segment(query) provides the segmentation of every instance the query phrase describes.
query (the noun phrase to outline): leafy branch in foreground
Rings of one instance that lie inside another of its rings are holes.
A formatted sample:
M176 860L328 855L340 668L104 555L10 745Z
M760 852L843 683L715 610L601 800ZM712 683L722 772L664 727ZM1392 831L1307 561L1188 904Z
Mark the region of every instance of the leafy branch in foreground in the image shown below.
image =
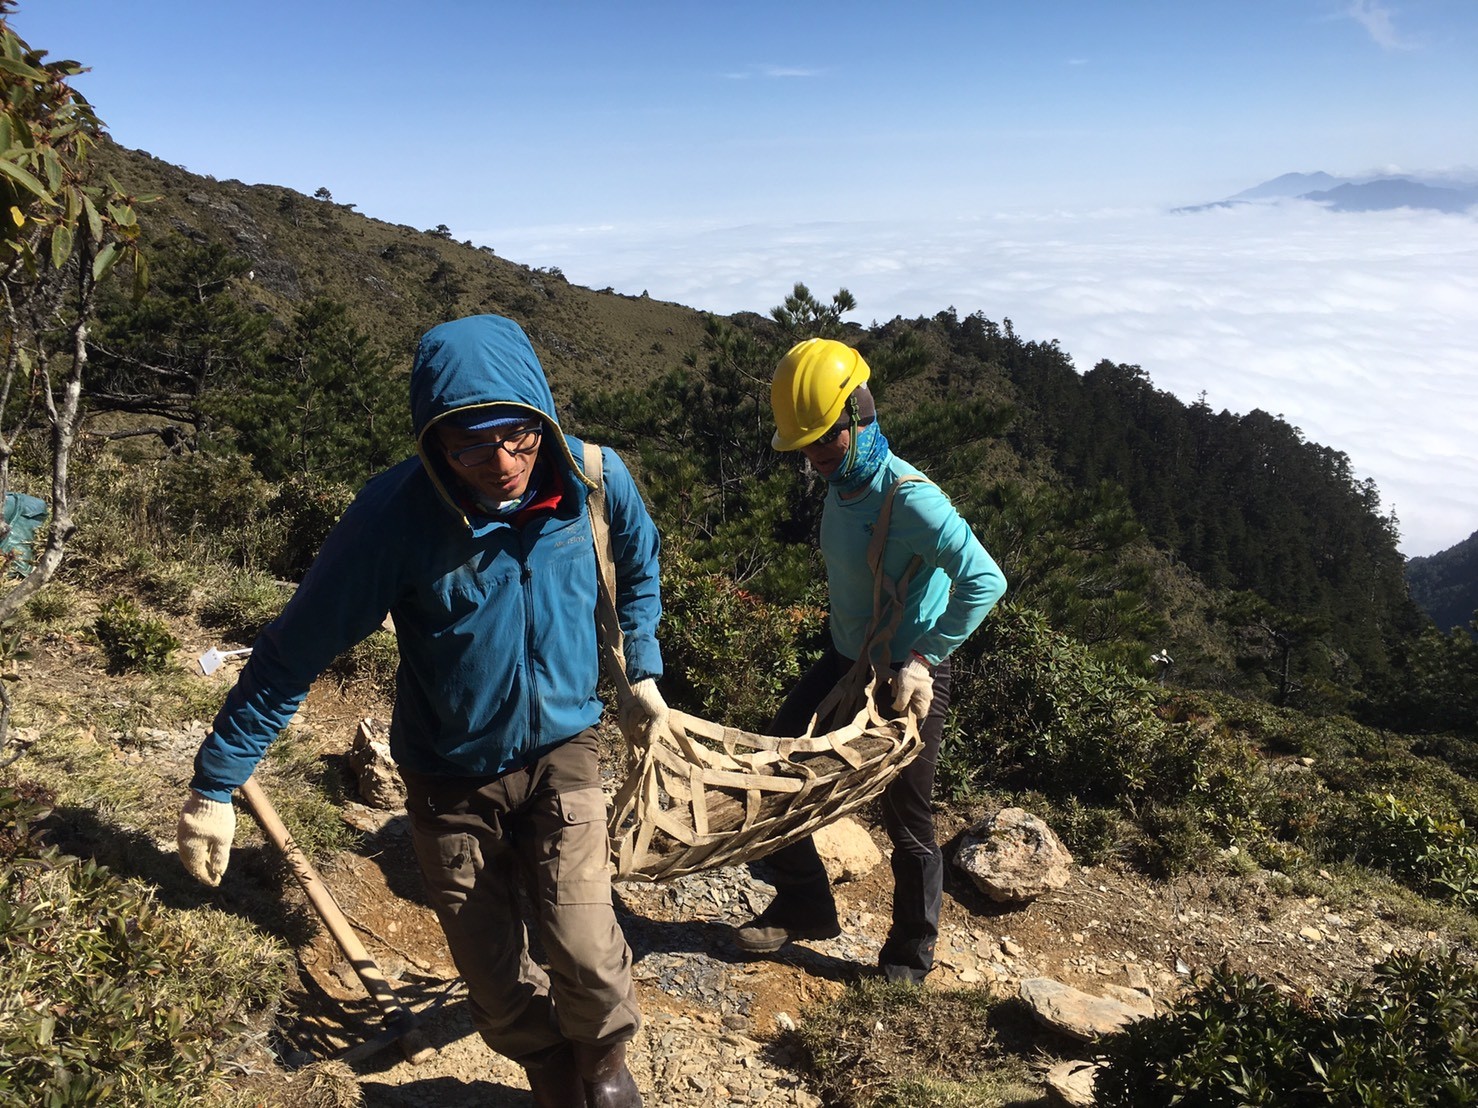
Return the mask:
M16 35L9 23L12 0L0 0L0 497L9 495L12 458L23 443L49 461L51 523L32 571L0 596L0 624L8 619L55 575L74 527L69 496L69 465L80 416L87 333L98 285L122 257L132 259L135 287L141 289L148 275L136 247L139 233L134 205L144 198L129 197L114 180L102 186L91 179L88 157L102 127L88 102L68 84L84 68L74 61L51 61ZM9 696L0 683L0 751L4 750L9 714ZM0 520L0 540L8 536L9 525Z

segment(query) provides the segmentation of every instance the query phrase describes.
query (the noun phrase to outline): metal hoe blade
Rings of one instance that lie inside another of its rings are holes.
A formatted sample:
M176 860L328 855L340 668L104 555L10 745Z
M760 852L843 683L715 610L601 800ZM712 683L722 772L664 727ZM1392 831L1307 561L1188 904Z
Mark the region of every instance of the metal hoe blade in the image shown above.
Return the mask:
M228 657L249 654L252 648L245 648L222 651L212 646L198 658L198 663L204 675L209 676L220 668Z

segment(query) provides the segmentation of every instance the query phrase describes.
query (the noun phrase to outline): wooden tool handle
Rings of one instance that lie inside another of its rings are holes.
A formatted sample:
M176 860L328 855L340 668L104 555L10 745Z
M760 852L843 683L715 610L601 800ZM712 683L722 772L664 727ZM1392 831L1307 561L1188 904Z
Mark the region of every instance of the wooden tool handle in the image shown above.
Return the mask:
M401 1003L376 963L361 942L331 893L293 839L261 787L252 777L240 786L240 791L263 830L282 852L314 908L367 990L377 1003L388 1020L407 1028L399 1041L407 1060L416 1065L428 1060L435 1052L415 1023L415 1015Z

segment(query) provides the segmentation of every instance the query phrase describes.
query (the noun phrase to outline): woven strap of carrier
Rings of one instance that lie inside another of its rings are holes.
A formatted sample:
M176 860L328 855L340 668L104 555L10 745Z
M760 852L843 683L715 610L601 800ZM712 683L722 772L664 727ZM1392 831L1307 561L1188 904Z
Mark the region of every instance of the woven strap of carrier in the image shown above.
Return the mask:
M628 775L615 794L610 829L618 877L661 881L718 865L734 864L768 853L854 810L875 797L922 747L917 719L885 716L877 709L877 685L889 671L887 646L902 617L907 586L920 561L916 556L896 584L882 574L882 561L894 495L903 482L923 479L910 474L888 490L869 548L868 561L875 575L874 608L861 656L819 707L805 736L776 738L721 725L673 709L665 726L646 724L622 730L629 747ZM588 503L599 573L597 612L602 668L623 707L632 697L615 600L616 583L599 446L584 444L584 471L596 484Z

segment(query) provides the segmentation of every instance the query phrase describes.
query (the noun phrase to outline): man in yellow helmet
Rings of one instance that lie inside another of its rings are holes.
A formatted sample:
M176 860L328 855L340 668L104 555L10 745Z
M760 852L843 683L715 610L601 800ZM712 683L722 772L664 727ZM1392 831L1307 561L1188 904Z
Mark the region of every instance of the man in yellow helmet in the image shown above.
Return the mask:
M942 895L943 859L935 838L931 798L949 693L951 653L974 631L1006 590L1004 575L942 491L928 480L911 480L897 486L881 569L891 581L899 581L917 556L920 564L907 583L901 620L885 648L893 671L891 694L893 710L912 712L920 719L924 750L885 790L882 803L885 826L894 847L891 862L895 883L890 933L879 955L879 967L890 980L920 983L932 967ZM830 642L826 653L798 682L775 717L769 733L780 736L802 734L820 702L860 655L873 612L874 578L865 555L885 498L900 478L923 475L890 451L868 388L869 366L856 351L832 339L810 339L793 347L780 362L772 382L775 450L800 452L829 485L821 523L821 549L827 572ZM778 850L765 860L778 893L763 913L738 929L735 941L748 953L771 953L792 940L829 938L841 933L829 879L810 837ZM874 643L868 649L879 657L884 648Z

